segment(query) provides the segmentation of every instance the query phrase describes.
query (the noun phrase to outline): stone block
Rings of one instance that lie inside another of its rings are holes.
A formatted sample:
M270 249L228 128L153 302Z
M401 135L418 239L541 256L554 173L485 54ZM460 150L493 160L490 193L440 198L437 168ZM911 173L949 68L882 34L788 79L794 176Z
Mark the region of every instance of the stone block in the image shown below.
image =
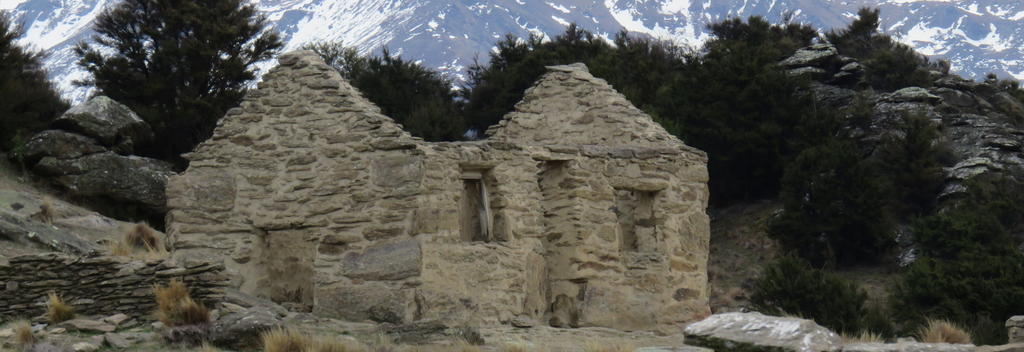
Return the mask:
M423 170L422 159L416 156L397 154L399 155L390 155L372 160L372 174L374 184L388 189L408 185L418 185L423 176Z
M342 274L350 278L368 280L399 280L419 275L421 268L421 249L419 241L415 239L407 239L401 241L376 245L368 248L361 253L349 253L342 259Z
M398 324L406 321L407 301L401 291L390 285L378 282L368 282L361 284L343 284L317 289L316 294L316 304L312 313L317 315L353 321L370 320Z

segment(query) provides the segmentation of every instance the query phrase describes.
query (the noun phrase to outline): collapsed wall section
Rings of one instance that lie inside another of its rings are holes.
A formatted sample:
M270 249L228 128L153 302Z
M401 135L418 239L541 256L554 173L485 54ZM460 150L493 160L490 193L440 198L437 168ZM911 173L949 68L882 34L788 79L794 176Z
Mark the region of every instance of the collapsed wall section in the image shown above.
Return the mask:
M153 284L165 285L172 279L180 280L188 287L192 298L211 308L222 299L227 281L222 273L223 265L219 263L196 263L186 266L179 265L169 260L132 261L127 262L115 257L96 257L90 258L52 253L15 257L0 266L0 318L9 319L38 316L46 311L47 295L53 291L80 314L110 315L121 313L137 318L149 319L156 307Z

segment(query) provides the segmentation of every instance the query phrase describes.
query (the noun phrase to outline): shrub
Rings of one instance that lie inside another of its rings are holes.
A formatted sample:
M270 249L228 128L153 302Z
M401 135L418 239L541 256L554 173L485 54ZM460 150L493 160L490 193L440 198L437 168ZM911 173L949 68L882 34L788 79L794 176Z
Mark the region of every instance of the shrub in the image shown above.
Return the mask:
M826 271L812 267L806 262L794 256L784 256L767 266L755 282L751 302L758 311L773 315L792 314L811 319L828 328L845 333L855 333L862 329L862 318L866 313L865 305L867 294L856 285Z
M46 316L49 322L53 324L59 323L73 318L75 314L73 307L67 304L54 292L50 292L48 295Z
M945 174L942 167L949 165L952 159L952 152L947 144L943 143L938 126L921 113L908 113L903 116L892 130L884 138L876 154L882 174L886 180L887 193L897 214L916 215L926 214L932 210L938 196L945 184Z
M904 326L904 332L926 324L926 318L941 318L975 328L974 342L988 344L1006 343L1006 330L995 326L1016 312L1024 311L1024 255L1018 252L1016 241L1007 229L1021 227L1020 215L1013 212L1023 205L1013 199L1021 197L1018 182L999 177L985 177L969 181L965 197L948 206L944 212L920 219L913 224L912 231L919 256L902 275L893 295L894 313ZM996 185L1009 185L1004 188Z
M834 263L844 266L857 264L878 262L888 253L894 242L889 218L885 208L888 197L879 179L876 167L864 157L853 141L836 138L822 145L805 150L788 167L782 181L782 190L779 194L785 210L769 224L769 235L779 241L785 249L793 251L816 266Z
M153 289L157 305L156 318L169 327L205 324L210 321L210 311L200 303L196 302L191 298L185 285L180 281L176 279L172 279L167 286L154 285Z
M714 38L705 45L706 55L687 57L677 75L671 76L662 103L661 119L671 121L666 127L686 142L707 152L709 156L711 199L715 205L726 205L737 201L775 197L786 166L804 149L818 144L835 133L837 119L833 111L819 106L806 89L807 79L789 76L777 66L778 62L794 52L796 48L809 44L816 34L812 28L793 24L772 24L755 15L747 20L732 19L710 25Z
M971 335L958 325L945 320L935 319L929 319L926 326L922 327L917 334L918 341L929 343L971 344Z
M879 9L861 8L858 12L858 17L845 29L833 30L826 33L826 39L835 45L840 53L849 56L859 59L865 67L865 80L871 87L886 91L890 91L909 86L927 87L931 85L928 59L917 53L910 47L894 40L889 36L879 32L879 17L880 13Z

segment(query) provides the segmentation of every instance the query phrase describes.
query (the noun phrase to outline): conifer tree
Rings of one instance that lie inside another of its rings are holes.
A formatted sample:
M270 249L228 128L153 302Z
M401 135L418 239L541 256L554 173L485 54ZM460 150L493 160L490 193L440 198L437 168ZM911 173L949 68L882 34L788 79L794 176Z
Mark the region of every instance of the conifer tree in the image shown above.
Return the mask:
M5 12L0 12L0 98L0 150L10 150L22 143L32 134L45 128L54 119L67 109L67 104L56 91L48 80L41 64L42 53L25 50L15 42L22 34L21 28L13 23L10 16Z
M91 79L80 84L96 86L98 92L129 106L153 127L157 137L154 143L144 148L144 154L173 160L210 136L216 123L228 109L238 103L250 82L255 78L254 65L275 55L283 44L276 33L266 30L267 22L254 5L240 0L125 0L97 17L94 28L97 33L90 42L82 42L74 49L80 58L79 64L93 75Z

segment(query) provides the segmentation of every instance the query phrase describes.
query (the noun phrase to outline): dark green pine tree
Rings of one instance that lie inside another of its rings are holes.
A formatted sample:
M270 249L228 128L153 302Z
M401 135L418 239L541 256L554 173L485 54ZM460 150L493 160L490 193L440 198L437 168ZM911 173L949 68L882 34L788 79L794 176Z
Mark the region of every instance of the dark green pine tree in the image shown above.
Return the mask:
M22 33L21 28L13 23L7 12L0 12L0 98L0 150L11 150L22 144L32 134L45 128L68 107L47 79L46 74L41 65L41 53L29 51L17 45L16 40Z
M80 84L96 86L98 92L129 106L153 127L157 139L142 150L143 154L180 162L179 155L190 150L210 136L216 123L227 110L239 102L250 82L255 78L254 65L275 55L283 44L276 33L266 30L267 20L257 12L256 6L241 0L126 0L97 17L94 28L97 33L91 43L83 42L74 49L80 58L79 65L92 74L92 79Z
M917 53L910 47L894 40L888 35L878 31L880 23L879 17L880 13L879 9L861 8L858 13L858 19L854 20L847 28L831 31L826 34L826 38L837 47L838 51L842 54L859 59L866 66L866 73L865 82L876 89L890 91L909 86L917 86L926 87L931 84L929 77L928 62L927 58Z

